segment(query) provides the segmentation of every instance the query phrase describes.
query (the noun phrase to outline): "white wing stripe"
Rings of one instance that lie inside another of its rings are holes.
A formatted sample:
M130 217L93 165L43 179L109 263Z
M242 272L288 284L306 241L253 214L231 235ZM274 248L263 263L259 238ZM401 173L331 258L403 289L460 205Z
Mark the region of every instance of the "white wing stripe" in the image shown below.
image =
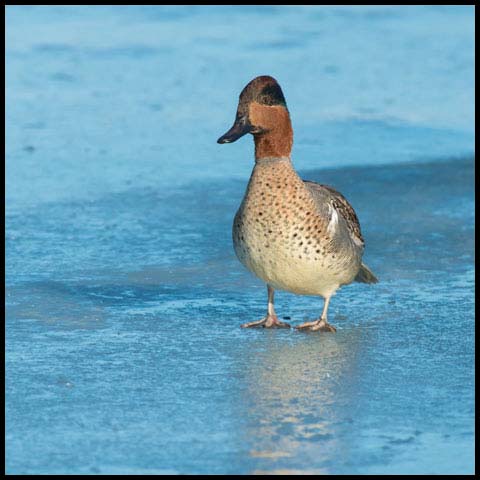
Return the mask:
M327 227L327 231L332 235L335 231L337 227L338 223L338 214L335 208L329 203L328 204L330 220L329 223Z

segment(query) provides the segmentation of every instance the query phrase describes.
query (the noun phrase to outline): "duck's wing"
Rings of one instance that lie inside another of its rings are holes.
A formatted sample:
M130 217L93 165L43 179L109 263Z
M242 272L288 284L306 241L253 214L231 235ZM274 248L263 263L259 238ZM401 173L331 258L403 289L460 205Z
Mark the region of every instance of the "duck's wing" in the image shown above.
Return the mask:
M357 216L353 208L342 194L330 186L319 184L315 182L303 180L306 186L312 194L315 201L321 212L327 207L331 218L334 213L341 216L344 219L350 236L357 246L364 248L364 240L361 233L360 224Z

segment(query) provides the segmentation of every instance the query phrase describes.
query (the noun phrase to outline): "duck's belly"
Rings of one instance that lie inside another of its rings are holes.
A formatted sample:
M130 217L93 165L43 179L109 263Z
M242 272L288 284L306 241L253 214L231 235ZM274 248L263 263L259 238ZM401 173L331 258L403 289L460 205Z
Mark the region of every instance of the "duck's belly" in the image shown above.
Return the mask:
M307 235L294 224L288 226L282 225L281 231L276 224L267 225L263 224L261 228L246 224L243 220L240 210L234 220L233 231L233 241L236 254L239 259L247 268L264 281L273 287L299 294L329 296L341 285L350 283L358 271L359 265L354 264L355 260L331 248L328 238L322 239L322 235Z

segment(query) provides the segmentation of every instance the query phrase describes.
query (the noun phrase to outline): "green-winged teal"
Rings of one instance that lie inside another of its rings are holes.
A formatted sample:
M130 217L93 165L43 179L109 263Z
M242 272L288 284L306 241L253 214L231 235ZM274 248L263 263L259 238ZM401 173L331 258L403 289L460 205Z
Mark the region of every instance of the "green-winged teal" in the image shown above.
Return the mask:
M291 327L287 323L279 321L274 309L274 289L281 289L298 294L322 296L325 300L322 314L317 320L299 325L297 329L333 331L337 330L327 322L327 312L330 299L339 287L355 281L366 283L377 283L377 278L362 261L364 242L356 213L344 196L331 187L301 179L294 169L290 157L293 140L293 133L289 113L282 90L276 80L269 76L260 76L250 81L240 94L235 122L231 129L218 139L218 143L231 143L247 133L253 134L255 145L255 165L244 197L233 223L233 239L235 251L240 261L268 285L268 304L267 315L259 321L243 324L242 327Z

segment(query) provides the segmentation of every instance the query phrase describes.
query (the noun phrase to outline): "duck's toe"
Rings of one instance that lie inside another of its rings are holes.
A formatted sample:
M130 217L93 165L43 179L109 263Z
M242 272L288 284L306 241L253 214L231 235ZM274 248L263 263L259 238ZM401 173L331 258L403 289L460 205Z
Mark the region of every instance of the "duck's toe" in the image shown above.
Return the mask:
M296 329L300 330L305 329L309 329L314 326L318 324L318 321L309 321L311 322L306 322L300 325L295 327Z
M320 319L312 322L305 322L305 323L301 325L296 327L296 329L300 330L309 331L321 331L332 332L332 333L336 332L336 327L330 324L325 320L324 319Z
M326 322L322 323L319 323L319 324L312 327L311 326L311 331L323 331L335 333L337 329L336 328L336 327Z
M272 315L268 315L260 320L252 322L242 324L240 328L250 328L254 327L271 328L290 328L290 325L288 323L279 321L277 317Z

